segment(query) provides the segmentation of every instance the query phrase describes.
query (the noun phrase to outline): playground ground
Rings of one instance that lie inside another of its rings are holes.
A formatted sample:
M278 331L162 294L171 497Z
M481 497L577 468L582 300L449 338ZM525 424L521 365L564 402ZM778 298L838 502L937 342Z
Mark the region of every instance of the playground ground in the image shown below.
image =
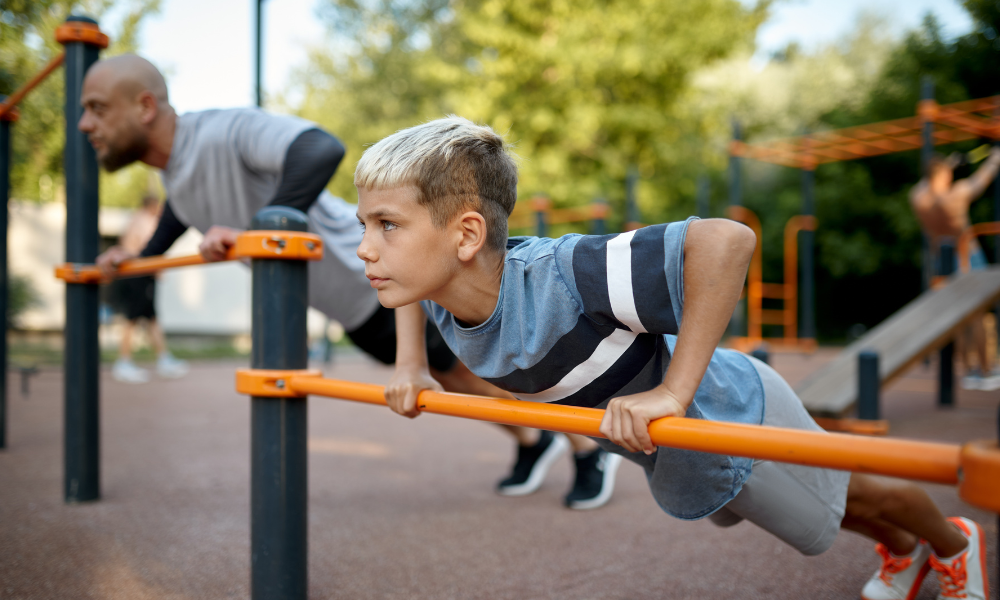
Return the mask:
M667 517L655 506L638 467L623 464L614 499L600 510L580 512L565 510L560 501L571 482L570 459L559 461L541 491L526 498L501 498L491 491L512 458L512 443L492 425L430 415L409 421L381 408L315 397L309 400L309 590L314 599L613 599L854 598L877 565L871 542L845 532L821 557L804 557L747 523L723 531L706 522L684 522ZM0 452L0 599L216 599L249 597L249 401L233 392L234 362L195 363L188 378L136 386L121 385L102 372L102 501L70 506L62 502L62 374L47 370L32 380L30 397L22 399L15 372L9 376L8 449ZM959 391L955 408L940 411L935 404L934 366L918 367L883 393L883 414L891 421L891 436L954 442L995 436L1000 393ZM961 514L978 520L988 533L990 568L996 563L996 516L962 503L953 488L928 484L926 488L947 514ZM383 383L391 371L355 354L340 354L327 376ZM823 350L811 357L774 355L772 364L793 383L831 358L835 351ZM919 599L934 598L933 582L928 577Z

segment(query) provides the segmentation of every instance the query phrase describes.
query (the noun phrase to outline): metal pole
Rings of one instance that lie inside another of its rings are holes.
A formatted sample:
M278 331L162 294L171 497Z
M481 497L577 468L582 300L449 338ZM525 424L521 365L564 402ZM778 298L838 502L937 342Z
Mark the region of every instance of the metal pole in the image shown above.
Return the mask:
M925 115L922 133L921 162L920 166L922 175L927 177L927 169L934 153L934 122ZM934 270L934 259L927 234L923 232L922 237L922 291L929 289ZM929 75L922 78L921 87L921 99L925 102L934 101L935 88L933 80Z
M954 342L950 342L941 349L939 356L939 379L938 402L939 406L950 406L954 404L955 387L954 368ZM939 274L943 276L949 276L953 274L955 266L954 247L947 244L942 244L939 249Z
M547 206L539 202L535 212L536 220L536 235L540 238L546 237L547 233L546 210Z
M606 216L609 212L607 208L608 204L606 198L597 198L593 204L600 205L601 209L598 217L594 218L591 223L591 233L594 235L605 235L607 230L606 221Z
M98 284L67 284L64 363L65 375L65 470L64 489L66 502L73 503L99 499L99 399ZM66 261L72 263L94 263L99 250L98 216L98 167L95 152L84 134L76 128L82 114L80 102L83 79L90 66L98 60L99 47L84 42L67 42L65 46L65 98L66 140L64 155L67 218L66 233ZM97 23L88 17L71 16L66 21Z
M751 352L751 356L757 359L766 364L769 364L769 353L765 346L761 346Z
M814 256L814 232L810 230L801 230L800 257L801 281L799 293L801 309L799 323L800 330L798 334L800 338L811 339L816 339L815 308L815 279ZM813 169L802 169L802 215L815 216L814 196L815 186L815 174Z
M734 153L730 151L729 162L729 206L742 206L741 162L741 158ZM738 301L728 328L728 335L733 336L739 336L744 334L745 328L746 298ZM742 141L741 127L738 120L732 119L732 133L734 142Z
M0 118L0 192L3 198L3 206L0 212L0 277L0 316L3 320L4 328L4 334L3 339L0 343L0 449L6 448L6 410L7 387L6 383L8 346L7 342L8 310L8 296L9 288L7 250L10 153L10 128L14 115L9 113ZM0 96L0 102L6 100L5 96Z
M874 350L864 350L858 354L858 418L869 420L878 420L880 416L880 399L879 356Z
M251 571L253 600L305 600L307 593L307 404L306 398L273 398L251 397ZM308 362L306 319L308 282L306 261L254 259L252 263L252 345L251 366L255 369L305 369ZM251 229L307 231L306 215L295 209L277 206L264 208L253 218Z
M626 179L626 207L627 223L629 228L637 228L642 221L637 202L637 188L639 180L639 176L638 169L633 165L628 168Z
M263 0L256 0L255 47L255 96L256 106L263 107L262 74L262 44L263 38L262 29L263 7Z
M710 206L710 201L709 197L710 193L710 182L707 175L703 174L698 177L696 200L696 214L701 218L709 218Z

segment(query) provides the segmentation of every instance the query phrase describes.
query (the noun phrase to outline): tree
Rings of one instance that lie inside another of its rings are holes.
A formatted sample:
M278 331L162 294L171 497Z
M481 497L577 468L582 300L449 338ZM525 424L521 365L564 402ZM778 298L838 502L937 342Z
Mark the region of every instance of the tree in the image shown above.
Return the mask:
M630 165L637 165L644 178L643 194L667 206L677 195L678 171L691 170L706 154L697 140L701 126L698 114L680 114L676 109L695 71L752 44L754 34L765 13L765 3L749 9L736 0L705 0L667 3L650 0L480 0L412 2L332 0L324 14L336 39L332 47L315 51L301 80L304 93L298 113L325 125L348 143L352 159L343 171L350 173L363 147L398 129L452 112L485 123L506 134L521 159L521 194L545 191L559 204L583 204L600 195L621 203L624 193L622 182ZM353 197L349 177L340 176L334 184L336 192Z
M9 95L62 51L62 46L54 40L54 30L71 14L85 14L95 16L99 19L114 7L124 5L122 18L116 29L109 29L106 22L102 28L111 35L112 44L103 54L107 56L136 51L138 44L139 27L143 18L158 11L160 0L91 0L83 2L68 0L3 0L0 6L0 94ZM64 77L56 71L30 93L20 104L21 117L12 130L11 195L15 198L43 201L56 200L62 188L62 152L65 140L64 103ZM101 174L101 203L128 206L137 204L148 184L148 169L136 165L113 175Z

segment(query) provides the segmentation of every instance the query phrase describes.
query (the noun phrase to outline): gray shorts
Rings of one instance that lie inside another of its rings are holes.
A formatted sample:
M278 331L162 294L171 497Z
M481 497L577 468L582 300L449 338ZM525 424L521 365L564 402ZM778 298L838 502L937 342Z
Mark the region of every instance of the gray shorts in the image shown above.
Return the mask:
M734 525L745 519L769 532L806 555L816 555L828 550L838 534L845 509L850 472L816 468L764 460L754 460L750 475L739 494L722 508L708 517L716 525L726 527ZM823 431L811 418L794 392L783 378L767 365L755 359L750 358L762 381L765 397L764 425L807 430Z

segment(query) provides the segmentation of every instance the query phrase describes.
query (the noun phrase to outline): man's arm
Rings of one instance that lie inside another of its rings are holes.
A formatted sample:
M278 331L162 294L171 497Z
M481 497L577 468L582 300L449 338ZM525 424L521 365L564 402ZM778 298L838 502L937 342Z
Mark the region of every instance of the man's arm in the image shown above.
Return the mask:
M142 257L160 255L166 252L173 243L187 230L188 226L180 222L174 213L168 200L165 204L155 231L143 250L137 256ZM95 264L107 275L112 274L121 262L137 257L119 245L115 245L97 257Z
M1000 148L996 147L991 149L989 158L969 177L959 182L964 186L968 196L966 201L970 204L984 193L992 181L996 178L997 174L1000 169Z
M442 386L430 376L425 340L426 317L419 303L415 303L395 309L396 333L397 338L396 367L393 375L385 390L385 397L390 408L397 413L412 418L420 414L417 399L420 392L426 388L441 392Z
M684 307L676 346L663 383L650 391L613 399L609 402L600 430L608 439L632 452L644 451L650 454L655 448L647 434L650 421L667 416L683 416L692 401L713 354L728 324L741 293L749 262L756 244L755 236L749 228L732 221L715 219L691 222L687 232L684 247L683 279Z
M289 206L307 212L334 174L345 154L345 148L335 137L319 129L310 129L300 134L288 148L283 165L281 179L278 189L269 204Z

